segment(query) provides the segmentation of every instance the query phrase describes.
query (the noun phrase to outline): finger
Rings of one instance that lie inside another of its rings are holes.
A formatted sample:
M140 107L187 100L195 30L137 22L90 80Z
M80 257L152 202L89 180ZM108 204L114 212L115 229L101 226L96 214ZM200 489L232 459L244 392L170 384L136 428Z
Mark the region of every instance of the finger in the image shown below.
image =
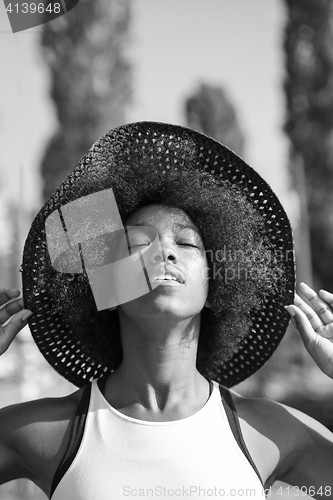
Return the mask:
M290 305L285 307L290 315L294 325L299 331L303 339L305 346L314 341L314 340L317 335L314 331L312 326L309 320L304 312L297 306L293 305Z
M319 345L325 346L330 349L332 349L332 343L327 338L323 338L321 335L316 333L313 329L311 323L304 312L294 305L291 305L286 307L296 325L296 328L299 332L302 338L304 344L309 353L314 357L314 350L318 350Z
M320 291L319 289L319 294L322 299L333 309L333 294L325 290L321 289Z
M2 328L0 332L0 355L4 353L8 348L18 333L27 323L28 315L28 311L31 316L32 312L31 311L23 310L13 316L5 327Z
M310 324L315 331L322 327L324 323L321 320L315 311L296 294L295 293L294 305L301 310L306 317L310 323Z
M319 296L313 289L304 283L300 283L299 289L305 297L310 301L320 318L325 324L333 322L333 313L329 305L321 298Z
M313 329L310 322L304 313L298 307L291 305L286 307L286 308L296 323L297 330L299 331L305 347L322 371L332 378L332 370L333 346L331 341L316 333Z
M316 333L318 333L323 337L330 340L331 341L333 341L333 324L331 323L321 327Z
M318 336L322 337L331 341L333 340L333 324L331 323L326 325L322 324L314 333L313 340L317 338ZM290 313L292 323L295 328L298 329L299 325L299 317L296 318L296 316L297 312L301 310L295 306L291 305L289 306L285 306L286 310ZM310 322L304 313L303 314L308 321L308 323L312 329L313 331L313 328ZM302 317L301 315L301 319L302 321ZM295 315L294 313L295 310ZM297 323L296 321L297 318ZM304 327L304 322L303 325Z
M8 289L4 287L1 287L0 290L0 306L1 306L10 300L19 297L21 293L20 290L16 289Z
M23 309L23 299L21 298L6 303L0 310L0 325L2 325L13 315L17 313Z

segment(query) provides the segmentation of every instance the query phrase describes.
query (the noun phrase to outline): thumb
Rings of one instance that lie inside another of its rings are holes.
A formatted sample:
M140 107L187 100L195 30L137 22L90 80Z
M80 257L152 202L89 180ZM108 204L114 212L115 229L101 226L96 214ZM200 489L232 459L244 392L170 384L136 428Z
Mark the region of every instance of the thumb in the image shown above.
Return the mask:
M0 329L0 355L7 351L10 345L13 341L16 336L23 327L26 326L28 317L30 317L32 313L24 309L13 316L5 326Z

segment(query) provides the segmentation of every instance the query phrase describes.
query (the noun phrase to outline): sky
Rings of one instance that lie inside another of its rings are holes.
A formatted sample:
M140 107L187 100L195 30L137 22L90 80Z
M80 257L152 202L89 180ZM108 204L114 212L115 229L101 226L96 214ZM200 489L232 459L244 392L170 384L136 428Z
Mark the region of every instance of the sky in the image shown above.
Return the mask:
M133 100L128 108L126 121L153 120L185 125L183 102L203 82L223 86L234 106L245 137L244 159L266 179L281 200L295 227L297 223L299 205L297 195L289 188L288 163L288 142L282 131L285 115L285 103L283 89L284 69L283 36L286 15L283 0L132 0L131 36L127 52L133 66ZM3 3L0 1L0 249L8 239L4 202L15 202L19 208L36 213L41 206L41 184L39 172L41 160L48 140L57 128L56 111L50 97L50 77L39 49L40 27L12 34Z
M245 137L244 159L267 180L280 199L295 227L299 206L297 196L290 188L287 168L288 158L288 142L282 131L285 115L285 103L283 91L284 67L283 32L286 19L283 0L132 0L131 34L128 55L133 65L133 101L127 111L126 121L153 120L185 125L182 103L203 82L222 86L234 105ZM8 229L4 203L13 202L20 208L36 213L41 205L40 165L47 142L57 128L56 112L50 97L50 78L39 48L40 27L12 34L4 6L4 2L0 1L0 251L4 245L8 248ZM23 233L21 245L25 237Z
M246 141L244 157L272 186L289 212L293 210L292 196L288 191L288 177L286 171L288 156L288 143L282 131L285 113L285 104L283 90L284 66L283 43L283 32L285 21L285 12L281 0L170 0L166 1L146 0L136 0L134 4L133 43L131 54L135 70L134 105L129 114L131 121L149 119L184 124L183 102L186 97L194 91L202 81L223 86L235 107Z
M224 88L235 107L246 140L244 158L269 182L292 217L295 201L288 187L289 180L287 175L288 143L282 132L285 105L282 86L284 73L282 44L285 15L282 1L276 0L133 0L132 7L131 36L127 54L133 65L133 101L127 111L127 121L152 120L184 124L183 101L202 82L217 84ZM0 81L0 191L6 199L18 201L30 210L37 211L40 205L40 187L39 168L46 142L56 129L57 123L55 110L49 96L49 76L39 50L40 27L12 34L2 1L0 7L0 61L2 75Z

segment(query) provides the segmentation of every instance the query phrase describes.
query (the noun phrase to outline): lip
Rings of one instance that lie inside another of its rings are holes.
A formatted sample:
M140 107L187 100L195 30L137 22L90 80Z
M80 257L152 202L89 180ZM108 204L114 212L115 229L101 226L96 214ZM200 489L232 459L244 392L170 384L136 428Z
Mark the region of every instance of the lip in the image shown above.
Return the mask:
M184 284L177 281L173 280L157 279L159 278L155 279L154 278L154 283L158 283L159 286L176 286L181 286Z
M157 282L164 285L181 285L185 283L184 279L181 273L177 268L169 266L164 265L160 265L155 268L151 268L149 271L149 277L151 282ZM160 277L167 274L168 274L175 278L174 280L170 280L160 279Z

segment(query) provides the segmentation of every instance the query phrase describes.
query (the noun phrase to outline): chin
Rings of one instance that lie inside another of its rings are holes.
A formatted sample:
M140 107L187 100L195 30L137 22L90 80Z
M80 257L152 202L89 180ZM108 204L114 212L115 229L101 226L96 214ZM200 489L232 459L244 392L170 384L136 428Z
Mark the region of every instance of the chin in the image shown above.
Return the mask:
M189 317L193 317L200 313L202 309L202 304L197 308L193 308L193 302L188 304L187 308L183 300L179 298L162 295L155 295L151 292L132 301L126 303L121 306L124 312L128 315L150 316L154 315L169 316L174 316L175 318L184 319Z

